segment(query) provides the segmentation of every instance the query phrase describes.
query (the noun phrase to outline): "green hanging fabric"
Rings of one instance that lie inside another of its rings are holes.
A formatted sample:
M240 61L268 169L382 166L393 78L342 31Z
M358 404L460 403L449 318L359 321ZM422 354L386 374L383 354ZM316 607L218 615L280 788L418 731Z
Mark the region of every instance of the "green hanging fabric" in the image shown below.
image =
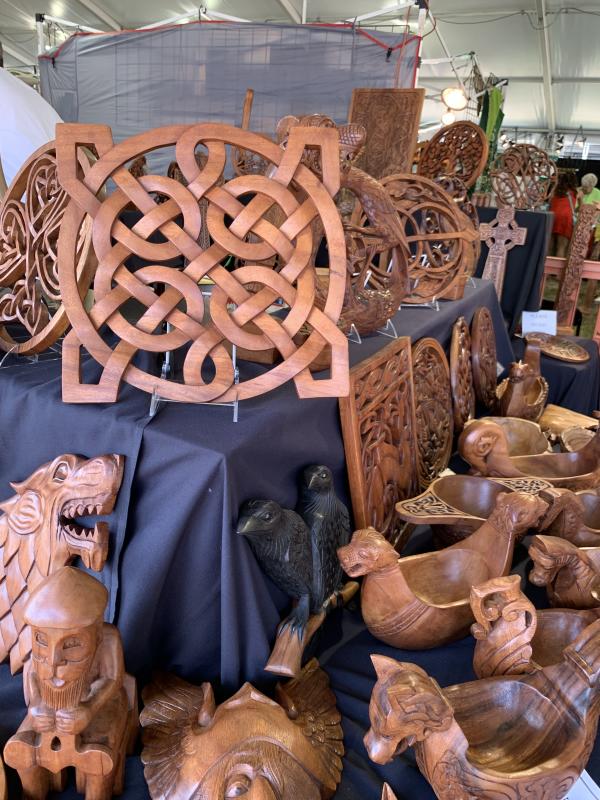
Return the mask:
M503 97L502 91L495 87L487 93L488 97L488 112L485 129L488 141L492 141L496 137L501 125L504 116L502 111Z
M483 97L482 110L480 119L479 124L481 128L485 131L487 127L487 123L489 114L489 92L485 92Z

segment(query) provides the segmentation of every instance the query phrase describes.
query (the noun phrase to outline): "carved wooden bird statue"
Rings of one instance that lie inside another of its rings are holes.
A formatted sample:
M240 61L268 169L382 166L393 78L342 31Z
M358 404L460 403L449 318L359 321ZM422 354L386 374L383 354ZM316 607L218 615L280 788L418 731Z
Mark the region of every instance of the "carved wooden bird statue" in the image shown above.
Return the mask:
M349 543L351 534L350 520L347 508L336 496L332 472L328 467L321 465L312 465L305 469L302 476L299 499L296 510L310 529L313 566L313 599L315 607L319 608L342 586L343 572L337 554L337 549Z

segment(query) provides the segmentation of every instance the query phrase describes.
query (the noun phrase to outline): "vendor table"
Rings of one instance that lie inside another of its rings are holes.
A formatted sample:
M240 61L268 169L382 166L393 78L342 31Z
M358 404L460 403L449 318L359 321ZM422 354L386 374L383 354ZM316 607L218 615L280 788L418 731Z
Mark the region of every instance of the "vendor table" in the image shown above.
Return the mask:
M553 217L552 213L523 211L517 210L515 216L516 225L527 229L526 243L522 246L516 246L508 252L504 286L502 294L501 305L511 336L520 323L523 310L536 311L540 309L540 300L544 271L544 264L551 233ZM499 209L492 207L476 207L480 222L493 222ZM488 246L482 241L481 255L477 266L476 275L481 277L488 252Z

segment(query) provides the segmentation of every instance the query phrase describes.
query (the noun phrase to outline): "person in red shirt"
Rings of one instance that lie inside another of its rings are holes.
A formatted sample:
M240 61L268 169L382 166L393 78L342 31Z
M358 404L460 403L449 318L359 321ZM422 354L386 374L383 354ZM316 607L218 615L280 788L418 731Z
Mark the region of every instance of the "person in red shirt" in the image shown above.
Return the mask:
M575 211L577 200L577 182L575 172L559 172L557 185L550 204L550 210L554 215L552 234L550 246L550 255L558 257L566 257L569 243L573 232Z

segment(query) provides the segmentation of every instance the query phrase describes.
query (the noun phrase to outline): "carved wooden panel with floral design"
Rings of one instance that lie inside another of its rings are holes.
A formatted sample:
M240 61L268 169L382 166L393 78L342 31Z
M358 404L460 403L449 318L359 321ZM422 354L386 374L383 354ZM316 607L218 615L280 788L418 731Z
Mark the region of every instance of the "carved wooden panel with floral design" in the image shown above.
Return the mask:
M399 172L411 172L413 153L417 143L418 130L425 93L424 89L368 88L357 88L353 90L349 114L349 121L363 125L367 132L367 142L365 151L355 165L377 179Z
M351 492L355 527L364 528L371 525L395 545L402 540L405 526L395 512L395 505L398 501L415 495L417 491L416 431L414 410L410 337L400 337L378 352L357 365L350 372L350 396L339 400L345 451Z

